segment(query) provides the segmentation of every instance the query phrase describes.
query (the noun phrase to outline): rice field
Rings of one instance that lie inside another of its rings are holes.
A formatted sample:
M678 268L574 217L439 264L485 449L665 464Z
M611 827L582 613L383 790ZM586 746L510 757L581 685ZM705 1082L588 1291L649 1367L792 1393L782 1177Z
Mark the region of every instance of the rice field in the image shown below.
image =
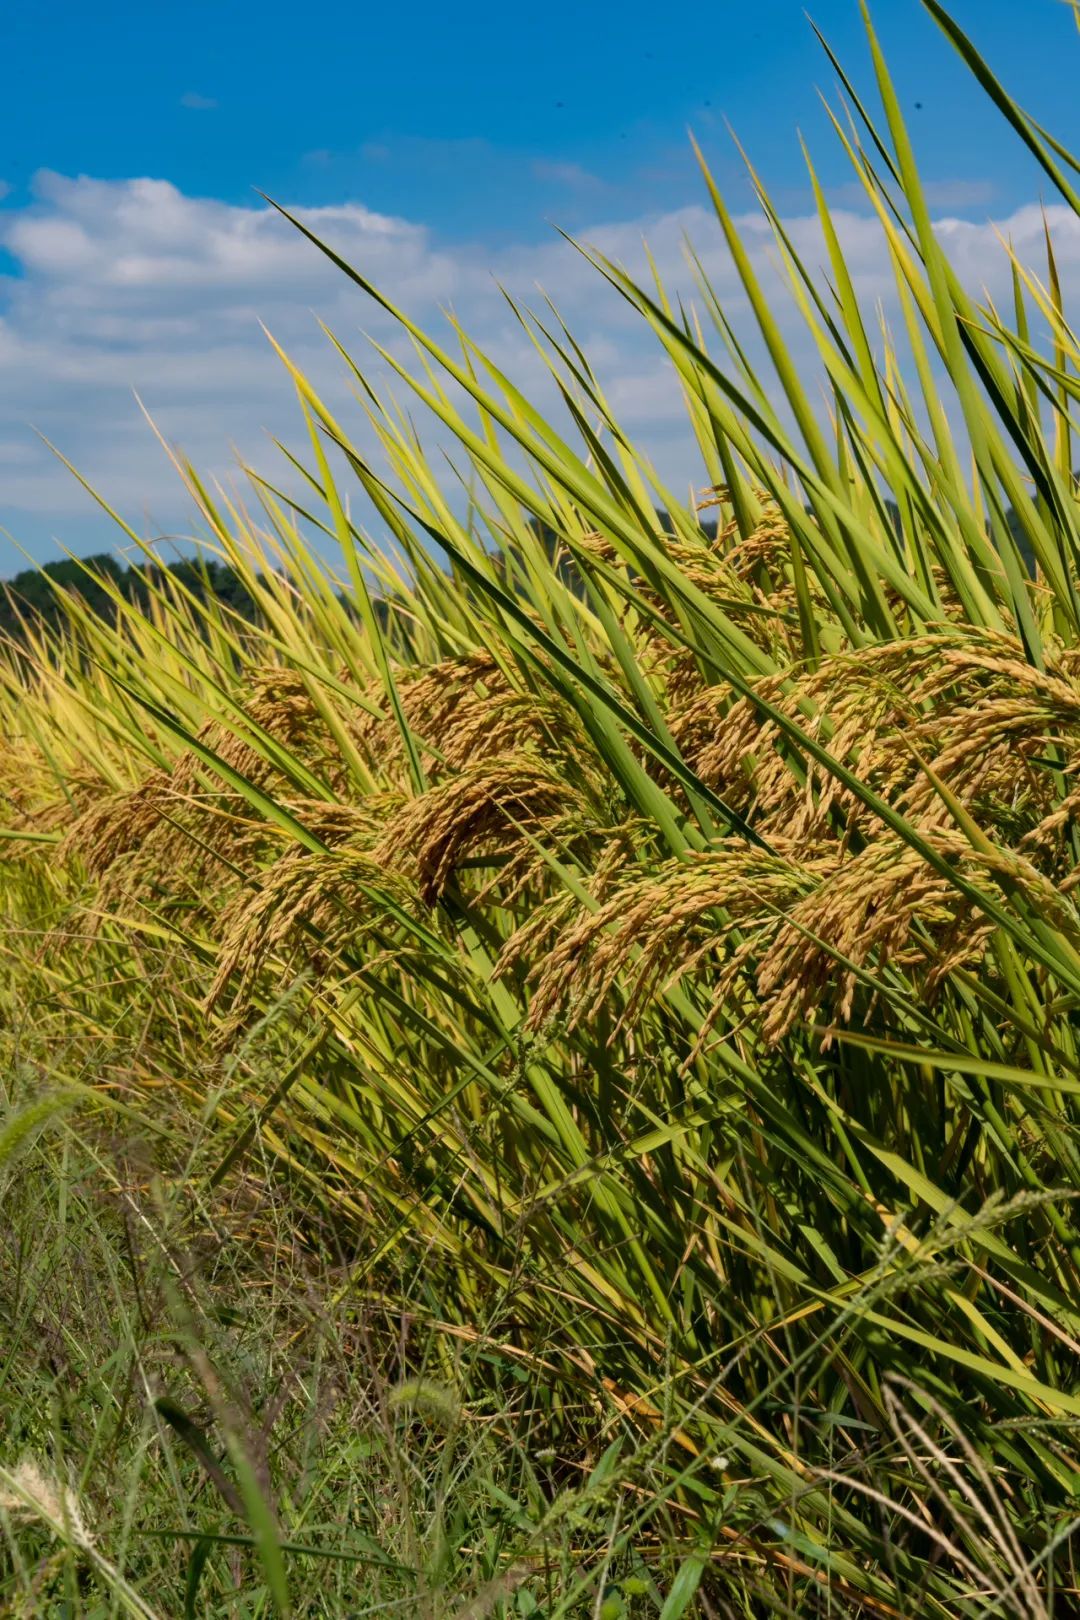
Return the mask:
M95 574L96 610L67 585L48 619L27 614L0 652L5 1111L0 1126L10 1352L1 1357L0 1514L0 1601L12 1615L564 1615L1057 1617L1080 1613L1075 1556L1079 1410L1080 518L1073 446L1080 354L1054 264L1012 264L1013 307L1001 310L963 284L934 229L897 95L869 23L880 116L845 77L834 124L895 273L896 323L861 302L813 167L825 264L801 261L768 194L757 191L816 366L797 365L774 300L709 172L702 175L769 367L760 369L699 265L694 309L587 249L597 277L647 325L681 385L700 484L691 500L666 486L611 412L599 377L554 310L513 310L549 369L562 414L542 413L458 327L436 339L312 237L412 345L361 358L327 335L356 382L355 421L340 421L282 351L303 437L276 483L251 470L242 503L173 457L198 513L207 567L229 569L254 618L179 573L149 568L137 594ZM1011 98L935 0L923 0L1065 205L1080 213L1079 164ZM112 512L125 542L153 563L153 545ZM415 428L434 421L457 471Z

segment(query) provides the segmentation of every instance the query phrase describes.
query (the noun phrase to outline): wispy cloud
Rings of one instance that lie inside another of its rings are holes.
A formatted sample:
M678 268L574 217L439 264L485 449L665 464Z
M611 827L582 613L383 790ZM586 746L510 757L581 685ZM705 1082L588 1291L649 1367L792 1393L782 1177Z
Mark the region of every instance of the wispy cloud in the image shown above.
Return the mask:
M580 190L594 191L603 188L604 182L581 165L571 161L554 161L543 159L535 159L531 166L532 175L539 181Z
M185 91L179 99L180 105L188 110L199 111L207 111L216 109L218 105L217 100L194 91Z
M923 188L927 201L933 209L976 209L991 206L998 195L998 186L990 179L945 179L924 182Z
M943 211L974 211L991 208L998 193L998 188L992 180L984 178L949 178L923 181L923 191L930 208ZM838 206L859 207L865 206L865 190L857 180L830 188L829 199Z

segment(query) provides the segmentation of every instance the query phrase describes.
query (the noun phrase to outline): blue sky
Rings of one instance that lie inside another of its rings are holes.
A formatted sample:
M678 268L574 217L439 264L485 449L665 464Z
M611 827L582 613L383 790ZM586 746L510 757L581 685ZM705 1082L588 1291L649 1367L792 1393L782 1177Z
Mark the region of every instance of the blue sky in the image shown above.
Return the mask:
M0 21L0 54L16 71L6 72L1 150L4 176L16 199L40 168L115 180L141 173L171 180L185 192L245 203L254 186L291 201L318 204L353 198L374 209L416 217L450 236L502 236L535 230L547 216L616 217L629 201L643 210L696 194L684 133L690 126L737 178L721 125L728 118L773 183L799 185L791 133L822 127L816 89L832 78L798 0L717 0L710 6L621 3L506 5L503 0L371 5L322 0L309 14L282 0L160 0L156 3L14 2ZM991 172L1005 197L1022 182L1024 164L916 0L878 0L872 11L935 177L984 179ZM1080 125L1072 73L1055 71L1076 33L1062 0L955 0L954 13L1011 81L1068 138ZM812 0L806 7L844 61L865 77L866 54L856 0Z
M702 200L685 133L692 126L736 207L749 207L749 192L723 126L729 118L785 211L797 217L810 207L794 137L803 129L838 204L849 177L816 98L833 77L797 0L718 0L712 7L608 4L366 6L323 0L308 13L278 0L136 4L15 1L0 13L0 56L7 64L0 125L0 521L40 556L60 537L82 550L102 539L101 523L42 461L30 420L151 521L161 468L150 460L130 391L135 386L196 454L279 423L263 406L268 376L255 316L291 323L312 303L324 313L317 274L286 255L267 277L255 187L304 209L378 260L383 280L410 286L419 311L461 297L497 338L500 319L478 293L487 263L500 274L553 266L550 222L629 240L642 229L669 230ZM1007 218L1040 193L1030 165L915 0L879 0L873 8L939 211L975 222ZM1080 148L1080 108L1072 88L1080 44L1069 8L1058 0L954 0L954 13L1015 91L1062 139ZM863 86L869 78L856 0L819 0L808 8ZM639 370L572 278L571 304L617 362Z

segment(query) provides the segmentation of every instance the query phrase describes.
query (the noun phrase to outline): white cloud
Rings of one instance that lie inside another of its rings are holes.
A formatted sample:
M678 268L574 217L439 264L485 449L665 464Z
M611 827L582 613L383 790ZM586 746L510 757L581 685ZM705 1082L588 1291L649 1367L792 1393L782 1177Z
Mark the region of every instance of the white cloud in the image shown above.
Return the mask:
M985 178L975 179L954 178L924 181L923 187L924 195L931 208L938 211L990 209L999 189L994 181ZM866 191L858 180L832 187L829 191L830 201L838 205L860 208L866 205Z
M604 182L576 162L535 159L531 166L531 173L540 181L574 189L592 190L603 189Z
M279 465L265 431L301 444L292 391L258 324L261 319L361 435L364 427L343 368L317 326L323 318L358 358L366 358L361 328L383 341L400 342L387 319L286 221L265 205L241 207L186 195L160 179L103 181L44 173L29 204L0 208L0 247L18 264L18 274L0 280L0 523L38 543L48 526L79 541L87 498L40 446L28 424L48 435L132 520L173 530L183 521L184 501L132 398L136 389L167 435L213 476L231 475L230 444L268 469ZM412 314L430 325L450 305L468 330L527 388L544 389L542 365L499 294L499 283L533 304L541 283L590 355L620 418L679 488L698 473L679 414L676 391L639 319L574 249L554 237L497 249L440 243L422 224L345 204L298 211L304 222ZM580 233L605 253L645 275L642 236L671 287L693 292L682 243L689 235L736 325L746 323L746 306L715 225L705 208L693 207ZM989 278L996 297L1008 294L1008 268L992 226L947 219L940 231L961 274L976 288ZM835 221L866 307L889 298L891 279L877 224L851 211L838 211ZM1049 209L1064 286L1080 292L1080 221L1063 209ZM1043 212L1034 206L1018 210L996 226L1032 264L1042 257ZM787 221L792 240L812 270L825 262L817 222L804 216ZM762 219L741 221L755 261L768 266L772 239ZM18 564L0 556L0 574Z
M179 99L180 105L186 109L196 111L206 111L216 109L218 105L217 100L194 91L186 91Z

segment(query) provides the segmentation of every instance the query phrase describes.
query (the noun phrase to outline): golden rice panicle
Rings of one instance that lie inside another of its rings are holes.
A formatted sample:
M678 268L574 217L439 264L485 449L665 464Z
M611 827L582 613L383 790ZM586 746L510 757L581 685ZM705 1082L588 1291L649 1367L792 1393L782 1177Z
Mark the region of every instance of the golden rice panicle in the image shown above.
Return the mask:
M60 850L61 860L74 856L81 858L92 875L100 877L122 856L138 849L151 832L159 826L164 811L172 798L170 773L156 768L134 790L102 796L91 803L68 829Z
M648 875L623 877L596 910L564 906L556 915L556 931L538 952L538 923L531 919L507 945L500 970L531 960L533 987L529 1022L537 1028L559 1011L568 1011L571 1025L594 1016L625 977L625 1018L633 1021L664 986L690 973L708 981L711 995L724 999L751 952L776 930L785 910L814 880L813 873L781 858L737 847L682 861L669 861Z
M757 986L764 1008L763 1032L767 1040L777 1042L798 1022L817 1015L839 1022L851 1021L860 982L858 970L872 970L875 977L892 965L920 980L928 996L956 967L977 961L993 931L993 923L915 850L889 834L846 858L791 910L761 958L757 972ZM942 831L931 838L938 851L959 862L970 852L965 841Z
M551 696L514 684L492 653L480 650L471 655L397 673L396 681L405 723L419 744L423 766L429 780L438 781L448 772L460 771L530 743L539 748L569 750L587 746L583 731L568 707ZM360 715L355 728L374 772L406 788L409 778L400 734L381 684L372 682L365 695L367 711Z
M220 943L215 975L206 997L209 1011L220 1005L227 989L231 989L234 1015L244 1016L253 987L271 957L278 957L294 975L304 966L323 979L366 937L376 933L384 941L388 932L387 901L418 916L422 909L415 889L371 853L372 827L366 818L353 813L353 837L320 854L301 847L290 849L261 874L258 889L241 888L222 913L218 925Z
M596 787L580 769L577 784L568 774L564 760L544 760L524 750L491 758L440 783L405 804L390 819L374 852L375 859L415 877L425 902L431 905L443 894L464 863L485 856L498 859L534 853L530 839L558 827L563 839L584 835L597 824Z
M740 540L736 523L728 524L718 535L716 545L732 578L748 593L751 609L732 613L749 636L783 666L794 666L803 655L799 615L799 602L792 559L791 529L774 501L760 492L757 501L763 509L762 522L748 535ZM815 573L809 572L804 584L821 636L838 649L847 641L828 595Z
M338 743L321 709L320 702L338 711L339 722L347 732L354 723L355 709L323 684L316 703L314 678L303 671L279 664L248 670L241 696L243 714L300 764L327 780L328 785L341 792L348 790L348 773ZM281 768L266 754L255 733L245 737L242 719L228 722L221 720L204 727L199 738L233 769L257 786L270 788L282 782ZM202 773L195 755L184 755L176 768L176 783L180 790L194 785Z
M397 671L395 679L404 720L420 744L422 762L429 777L440 775L449 731L476 709L482 711L511 690L501 667L492 654L482 650L470 655ZM405 787L410 781L400 733L382 680L373 680L365 690L365 705L356 720L357 737L374 772Z

